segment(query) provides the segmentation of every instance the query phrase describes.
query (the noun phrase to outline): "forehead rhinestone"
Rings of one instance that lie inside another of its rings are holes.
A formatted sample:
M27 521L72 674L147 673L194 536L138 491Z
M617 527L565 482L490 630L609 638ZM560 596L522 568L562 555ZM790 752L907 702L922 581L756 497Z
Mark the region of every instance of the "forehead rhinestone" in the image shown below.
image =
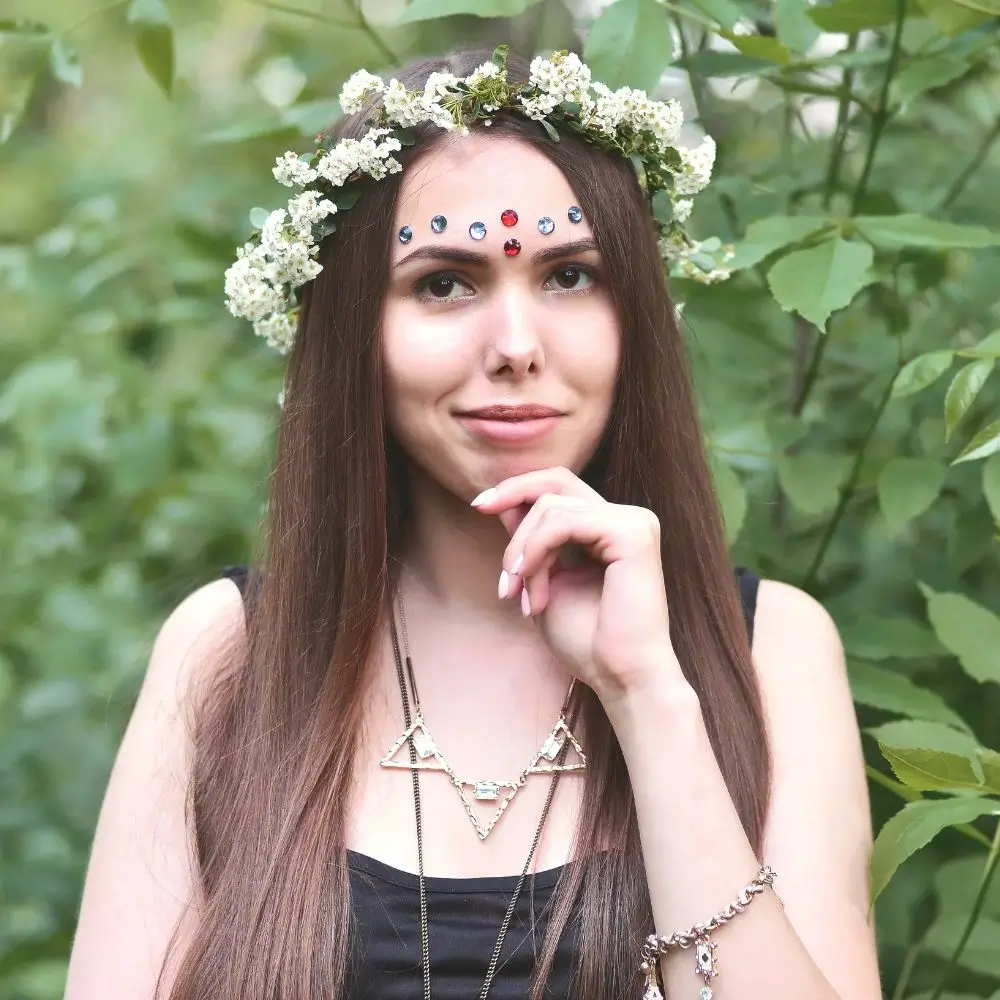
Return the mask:
M412 227L405 225L398 230L398 238L400 243L405 244L409 243L412 239L413 235Z
M440 233L446 229L447 225L447 219L442 215L436 215L431 220L430 226L433 232Z
M485 224L481 222L473 222L469 228L469 235L475 240L481 240L487 235L487 228Z
M521 250L521 244L517 239L511 238L504 243L503 249L505 254L509 257L517 256Z
M518 213L512 209L508 209L503 211L500 218L504 226L511 227L515 225L518 221Z
M583 218L582 210L578 206L574 205L568 209L567 215L570 222L575 224L581 222Z
M550 235L555 229L555 221L549 217L543 217L538 220L537 226L539 231L544 235Z

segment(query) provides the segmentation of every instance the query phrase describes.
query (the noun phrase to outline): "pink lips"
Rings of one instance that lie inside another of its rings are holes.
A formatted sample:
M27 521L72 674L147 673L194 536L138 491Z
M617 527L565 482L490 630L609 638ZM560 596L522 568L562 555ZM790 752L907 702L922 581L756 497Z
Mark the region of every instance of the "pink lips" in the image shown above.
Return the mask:
M564 414L554 408L535 404L518 405L493 405L457 414L458 418L469 431L477 436L499 443L526 443L538 440L546 435L553 429Z

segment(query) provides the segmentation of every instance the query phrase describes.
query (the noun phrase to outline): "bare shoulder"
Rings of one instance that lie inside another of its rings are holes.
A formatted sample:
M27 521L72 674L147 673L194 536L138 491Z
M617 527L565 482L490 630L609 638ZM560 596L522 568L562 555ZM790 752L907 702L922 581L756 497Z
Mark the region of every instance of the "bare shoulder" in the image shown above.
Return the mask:
M192 845L186 811L191 766L191 709L198 701L201 687L211 683L227 649L237 651L244 635L242 596L233 582L223 578L203 585L181 600L167 615L155 637L141 689L120 746L106 790L91 851L67 979L65 998L75 1000L101 995L105 1000L129 1000L152 997L175 927L184 935L184 918L195 901ZM115 975L109 979L107 969L114 967Z
M832 617L819 601L799 588L774 580L760 581L752 653L760 684L772 754L773 782L764 843L764 860L777 871L787 916L840 997L874 1000L880 996L876 951L868 911L868 878L872 836L866 777L860 737L839 632Z

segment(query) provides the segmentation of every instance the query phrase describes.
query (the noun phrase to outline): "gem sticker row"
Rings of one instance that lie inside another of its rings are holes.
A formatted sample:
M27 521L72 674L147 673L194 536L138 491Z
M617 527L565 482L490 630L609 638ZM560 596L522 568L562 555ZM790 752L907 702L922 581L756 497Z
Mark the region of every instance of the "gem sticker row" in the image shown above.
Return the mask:
M471 238L477 241L484 239L487 234L487 227L484 222L476 221L471 224L468 231ZM551 235L557 226L551 217L545 216L537 220L537 230L544 235ZM516 225L519 220L518 213L511 208L501 212L500 219L503 226L510 228ZM431 231L439 235L447 229L448 219L442 215L435 215L430 222ZM504 244L504 253L508 256L515 256L520 252L521 244L517 239L510 238ZM573 205L567 211L567 217L570 223L577 224L583 220L583 214L579 206ZM413 228L405 224L398 232L399 243L408 244L413 239Z

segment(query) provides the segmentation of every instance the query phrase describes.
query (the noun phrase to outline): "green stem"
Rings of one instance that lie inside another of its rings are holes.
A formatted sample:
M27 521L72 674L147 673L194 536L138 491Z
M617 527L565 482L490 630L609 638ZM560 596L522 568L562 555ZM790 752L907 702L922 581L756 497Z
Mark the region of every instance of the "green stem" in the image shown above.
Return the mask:
M379 34L368 21L363 12L361 5L361 0L348 0L349 5L358 20L358 27L362 30L389 65L397 65L400 61L397 55L388 47Z
M899 64L902 48L902 35L907 9L906 0L897 0L896 16L889 60L872 123L867 152L860 180L855 190L850 215L856 215L863 201L867 188L877 149L885 127L892 113L889 108L889 90Z
M866 769L867 776L872 783L885 788L904 800L910 802L921 800L923 796L918 792L898 782L867 764ZM987 849L991 847L991 840L970 824L961 824L954 827L954 829Z
M854 70L845 67L839 90L839 101L837 119L831 154L824 185L823 209L828 210L838 182L849 129L848 124L854 80ZM857 48L859 37L858 33L852 33L849 38L845 51L852 52Z
M998 821L984 868L979 889L961 937L957 943L948 964L929 1000L939 1000L947 982L957 965L979 918L1000 858L1000 821Z
M891 1000L903 1000L906 988L910 979L918 957L922 949L922 941L912 943L907 950L897 983L892 996Z
M360 27L356 22L316 12L310 11L274 0L247 0L252 5L289 15L301 17L337 27L356 29Z
M706 128L705 103L705 95L702 82L699 77L688 70L688 77L698 122ZM683 62L686 67L690 56L690 50L678 12L674 14L673 20L677 34Z
M894 378L888 380L881 399L858 451L847 482L841 492L834 514L829 522L815 557L802 585L803 589L810 590L814 585L821 565L857 486L867 449L873 438L877 427L890 400Z
M692 10L672 3L667 0L657 0L658 4L666 10L674 14L676 22L678 17L685 17L709 31L716 32L720 29L720 25L716 22L709 18L699 14Z
M967 183L986 159L992 146L1000 136L1000 115L996 120L967 165L952 184L937 206L939 211L948 208L958 197L964 189Z

